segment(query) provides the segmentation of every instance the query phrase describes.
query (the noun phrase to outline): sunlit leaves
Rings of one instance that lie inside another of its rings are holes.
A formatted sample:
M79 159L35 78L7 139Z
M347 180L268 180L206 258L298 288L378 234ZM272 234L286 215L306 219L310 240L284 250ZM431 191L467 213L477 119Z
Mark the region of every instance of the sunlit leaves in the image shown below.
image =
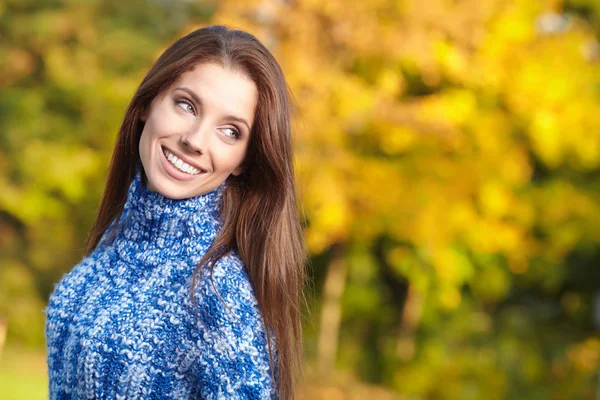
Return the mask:
M520 342L516 321L524 321L531 311L527 308L510 309L494 323L507 328L507 333L491 338L493 310L505 302L520 301L521 285L540 285L546 293L554 293L567 279L567 257L583 242L598 243L599 210L598 191L581 175L575 184L564 171L592 171L598 168L598 75L590 51L593 40L580 19L569 17L560 34L540 31L541 17L553 14L542 3L518 2L487 1L452 3L419 1L362 3L350 8L339 1L276 3L285 16L269 21L269 32L275 37L272 49L280 59L299 104L298 165L302 165L302 184L309 225L307 235L312 252L319 253L338 241L370 246L382 236L398 243L387 250L385 262L421 294L423 310L421 326L445 328L456 323L466 344L477 330L466 321L477 315L488 321L484 345L457 346L445 332L430 334L435 338L401 354L413 363L403 366L388 382L404 394L436 396L442 398L476 398L530 393L528 389L551 377L545 367L541 348L527 351ZM250 7L236 14L231 2L225 2L219 21L258 23ZM351 273L346 290L360 298L360 281ZM413 348L402 334L397 341L400 348ZM348 313L361 308L355 301L347 301ZM444 390L436 384L439 374L445 375ZM519 363L519 374L502 375ZM354 345L350 336L342 337L350 347ZM365 268L383 268L366 262ZM435 354L420 364L425 354ZM370 318L376 325L385 319Z

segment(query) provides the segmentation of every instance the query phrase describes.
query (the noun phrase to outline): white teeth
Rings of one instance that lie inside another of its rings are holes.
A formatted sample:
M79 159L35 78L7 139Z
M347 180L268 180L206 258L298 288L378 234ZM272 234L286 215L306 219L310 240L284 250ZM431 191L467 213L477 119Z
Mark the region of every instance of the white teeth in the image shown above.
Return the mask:
M190 174L195 175L199 174L201 171L194 167L184 162L180 159L167 150L163 149L166 157L172 165L173 165L178 169L183 172Z

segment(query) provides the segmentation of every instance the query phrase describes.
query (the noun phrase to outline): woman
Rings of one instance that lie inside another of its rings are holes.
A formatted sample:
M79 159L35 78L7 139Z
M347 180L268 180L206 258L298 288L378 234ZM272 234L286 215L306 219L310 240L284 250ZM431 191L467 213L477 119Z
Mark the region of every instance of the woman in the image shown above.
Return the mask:
M294 386L301 369L300 301L304 277L304 252L296 202L290 133L290 100L283 74L275 59L251 34L214 25L195 31L173 43L158 59L146 75L128 107L120 129L97 219L90 233L87 256L57 285L48 303L46 328L50 395L51 399L80 398L163 399L204 398L209 399L294 398Z

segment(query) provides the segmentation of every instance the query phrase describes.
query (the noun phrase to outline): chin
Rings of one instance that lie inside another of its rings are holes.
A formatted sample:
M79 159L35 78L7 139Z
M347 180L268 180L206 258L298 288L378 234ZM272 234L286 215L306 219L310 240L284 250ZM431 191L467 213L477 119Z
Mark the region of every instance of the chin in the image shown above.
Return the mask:
M200 196L210 192L217 188L195 187L191 187L182 182L178 182L161 175L160 171L153 171L155 172L148 175L148 179L147 188L152 191L160 194L167 198L177 200L185 199Z
M191 196L187 195L177 190L168 190L170 189L163 190L157 189L156 192L167 198L175 200L179 200L188 198L193 196Z

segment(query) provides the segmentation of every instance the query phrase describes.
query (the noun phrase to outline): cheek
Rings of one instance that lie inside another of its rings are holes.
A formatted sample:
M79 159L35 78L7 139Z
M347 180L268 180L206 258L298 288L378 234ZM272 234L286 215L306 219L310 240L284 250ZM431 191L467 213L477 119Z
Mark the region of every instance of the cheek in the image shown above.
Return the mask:
M151 126L146 125L142 131L139 143L140 158L148 160L152 155L151 148L152 150L152 144L154 141L153 134Z
M143 160L147 155L148 143L149 142L148 137L149 136L148 132L148 128L145 126L141 134L139 142L139 148L140 156Z
M156 144L157 140L172 135L177 128L174 124L169 124L169 120L166 118L152 118L147 121L142 132L140 139L140 152L144 150L149 152Z
M186 128L186 122L181 119L176 117L176 115L168 109L168 102L159 104L153 109L145 124L142 136L146 136L144 141L149 142L154 141L163 137L170 136Z
M240 166L244 159L245 153L245 148L242 149L238 148L232 148L231 147L227 148L221 149L221 151L213 152L213 162L215 166L220 172L229 174L239 166Z

